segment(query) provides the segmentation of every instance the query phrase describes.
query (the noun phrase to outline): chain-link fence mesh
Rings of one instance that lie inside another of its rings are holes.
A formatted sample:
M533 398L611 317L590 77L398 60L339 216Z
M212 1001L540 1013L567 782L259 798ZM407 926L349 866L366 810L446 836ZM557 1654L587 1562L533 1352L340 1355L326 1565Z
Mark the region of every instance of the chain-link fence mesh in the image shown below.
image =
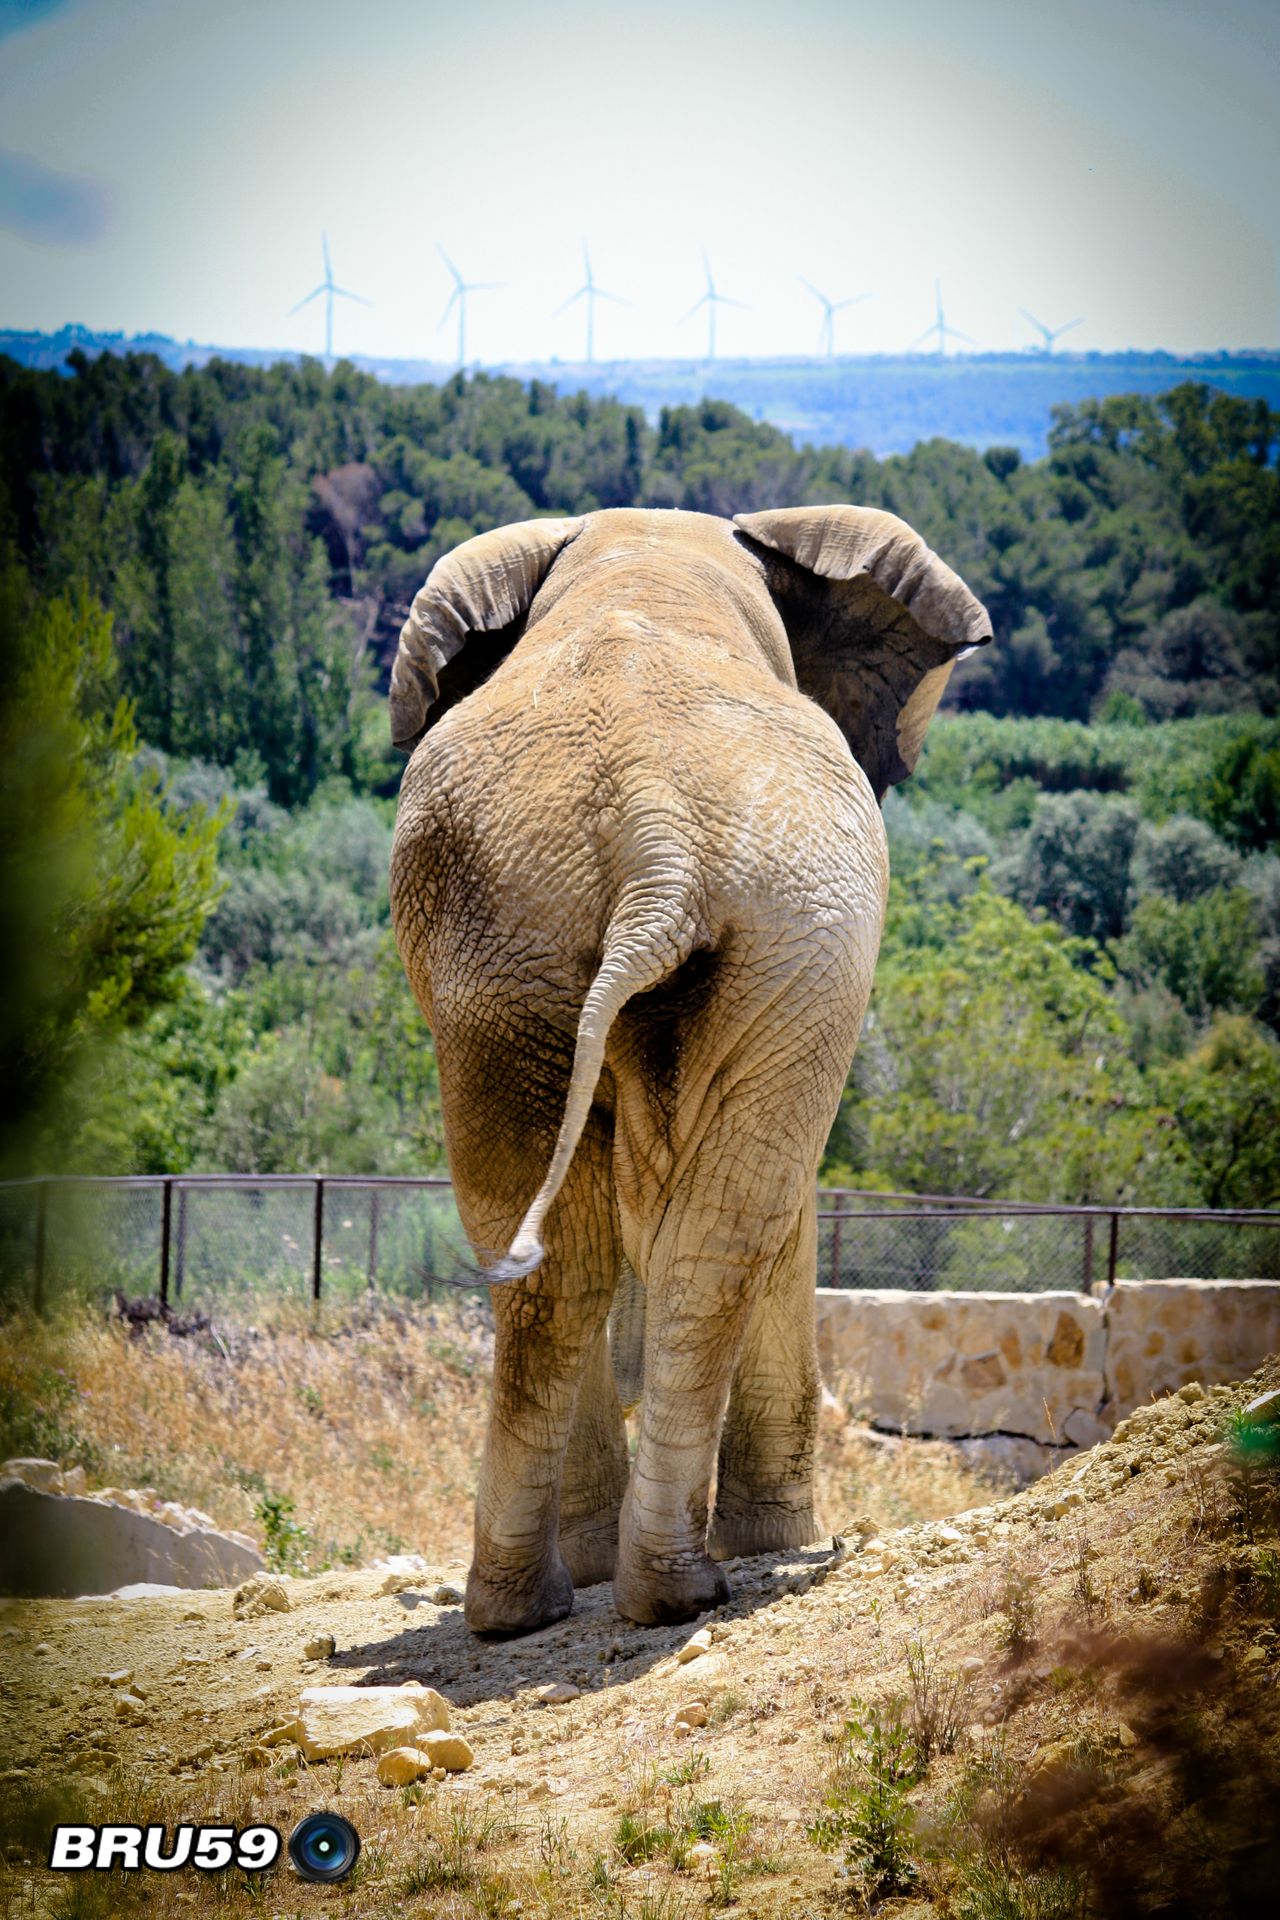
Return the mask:
M1114 1279L1232 1278L1273 1279L1280 1277L1280 1213L1251 1215L1082 1211L1000 1211L998 1207L951 1205L922 1209L918 1203L825 1190L819 1193L818 1284L826 1287L1037 1292L1064 1289L1083 1292Z
M318 1196L314 1179L244 1179L124 1181L55 1180L0 1186L0 1294L47 1305L121 1290L130 1295L163 1295L176 1311L220 1311L263 1298L348 1300L370 1289L390 1296L419 1297L434 1284L465 1281L473 1263L448 1182L377 1182L325 1177ZM319 1263L316 1258L316 1219L321 1223Z
M441 1283L465 1283L475 1269L448 1181L367 1180L355 1177L194 1177L121 1180L59 1179L0 1185L0 1295L44 1305L111 1292L163 1296L178 1311L226 1309L266 1298L352 1300L369 1290L410 1299ZM824 1189L818 1195L818 1284L846 1288L1007 1291L1087 1290L1113 1278L1279 1278L1280 1214L1168 1213L1019 1209Z

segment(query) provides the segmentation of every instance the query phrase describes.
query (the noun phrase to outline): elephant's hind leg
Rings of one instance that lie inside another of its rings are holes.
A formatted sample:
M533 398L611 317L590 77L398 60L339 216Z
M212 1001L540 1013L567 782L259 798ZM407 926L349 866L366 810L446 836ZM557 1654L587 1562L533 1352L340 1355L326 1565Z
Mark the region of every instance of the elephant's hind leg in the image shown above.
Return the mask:
M743 1115L731 1108L716 1116L665 1206L646 1260L647 1315L644 1394L638 1449L622 1517L614 1592L618 1611L643 1625L680 1621L724 1603L729 1595L728 1580L706 1551L708 1504L718 1433L737 1354L752 1305L791 1235L787 1217L764 1212L759 1185L742 1166Z
M815 1536L812 1476L820 1391L815 1339L816 1199L811 1195L753 1306L736 1365L719 1452L716 1499L710 1541L712 1555L722 1560L796 1548L808 1544Z
M477 1497L474 1556L466 1588L466 1620L476 1633L527 1633L570 1613L575 1580L591 1570L572 1540L574 1522L584 1522L585 1483L579 1474L570 1485L568 1555L561 1549L561 1489L578 1395L596 1368L619 1259L610 1181L612 1142L607 1124L592 1118L559 1196L544 1225L544 1260L532 1276L494 1288L495 1346L491 1410ZM504 1247L517 1229L529 1196L523 1188L503 1206L470 1197L464 1172L457 1188L475 1244ZM602 1500L616 1500L611 1483ZM455 1152L456 1179L463 1156Z

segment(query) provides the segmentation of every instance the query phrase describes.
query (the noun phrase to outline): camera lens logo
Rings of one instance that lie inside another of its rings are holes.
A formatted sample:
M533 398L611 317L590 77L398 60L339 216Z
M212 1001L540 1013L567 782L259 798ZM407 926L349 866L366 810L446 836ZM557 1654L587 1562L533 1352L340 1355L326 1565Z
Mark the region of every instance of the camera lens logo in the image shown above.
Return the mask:
M316 1812L303 1819L290 1835L287 1845L290 1858L300 1877L315 1882L335 1882L346 1878L353 1869L360 1852L360 1838L352 1824L340 1815L327 1812Z

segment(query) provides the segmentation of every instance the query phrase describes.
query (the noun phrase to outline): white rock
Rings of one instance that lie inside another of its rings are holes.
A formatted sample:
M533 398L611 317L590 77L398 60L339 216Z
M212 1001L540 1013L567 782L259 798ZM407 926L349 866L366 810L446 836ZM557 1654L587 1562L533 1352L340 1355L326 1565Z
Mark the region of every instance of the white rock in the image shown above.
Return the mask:
M261 1617L273 1611L290 1611L290 1604L286 1588L278 1578L262 1572L242 1584L233 1595L232 1611L235 1618L243 1620Z
M0 1468L0 1480L9 1481L26 1486L36 1491L54 1494L62 1492L64 1478L62 1470L55 1461L37 1458L16 1458L5 1461Z
M180 1534L148 1514L95 1498L43 1493L15 1480L0 1490L0 1591L23 1596L65 1597L108 1594L126 1588L169 1586L185 1589L234 1585L263 1565L261 1553L228 1540L226 1536L197 1529Z
M1244 1421L1252 1425L1260 1425L1280 1420L1280 1387L1268 1391L1256 1397L1245 1406L1242 1417Z
M433 1731L420 1736L417 1743L419 1749L431 1762L433 1769L442 1769L446 1772L460 1772L468 1770L474 1764L474 1754L468 1741L460 1734L447 1731Z
M467 1771L474 1764L474 1755L468 1742L457 1733L433 1732L422 1735L417 1745L396 1747L383 1754L377 1765L377 1777L382 1784L398 1786L408 1784L427 1775L438 1778L449 1772Z
M1052 1518L1060 1518L1072 1511L1085 1505L1085 1496L1079 1489L1071 1488L1045 1503Z
M439 1606L450 1606L462 1604L465 1596L461 1589L450 1583L443 1583L429 1590L426 1597L432 1603Z
M449 1731L448 1703L437 1692L416 1682L397 1687L325 1686L301 1690L297 1740L308 1760L324 1759L346 1752L382 1752L397 1745L420 1744L416 1736L429 1731Z
M385 1577L378 1589L379 1596L393 1596L421 1584L424 1577L429 1571L426 1561L418 1553L388 1556L373 1562L374 1570L383 1572Z
M413 1746L397 1746L383 1753L377 1764L376 1776L381 1784L389 1786L401 1786L409 1784L431 1772L433 1764L427 1756Z
M546 1705L563 1704L578 1698L581 1692L581 1688L570 1682L561 1680L544 1684L535 1690L535 1699L540 1703Z
M307 1641L303 1649L304 1657L312 1660L327 1659L333 1655L336 1645L335 1636L329 1633L322 1633Z
M692 1728L702 1728L708 1724L708 1709L703 1701L693 1700L678 1707L672 1717L672 1723L677 1726L682 1724Z
M712 1636L710 1628L704 1627L695 1632L690 1638L678 1651L676 1657L679 1664L686 1664L709 1652L712 1644Z

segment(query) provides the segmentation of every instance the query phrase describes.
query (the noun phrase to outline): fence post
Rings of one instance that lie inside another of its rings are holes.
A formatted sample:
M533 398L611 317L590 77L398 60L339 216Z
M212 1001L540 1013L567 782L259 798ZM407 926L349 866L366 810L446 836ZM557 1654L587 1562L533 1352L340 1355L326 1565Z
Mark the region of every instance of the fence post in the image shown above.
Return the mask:
M44 1308L44 1292L48 1191L49 1183L47 1177L40 1179L37 1186L35 1232L33 1306L36 1313L42 1313Z
M1090 1295L1092 1290L1094 1258L1094 1215L1090 1213L1084 1217L1084 1230L1082 1292L1086 1295Z
M315 1181L314 1202L312 1292L313 1303L321 1300L324 1194L324 1177L317 1177Z
M1119 1213L1113 1209L1110 1218L1107 1283L1109 1287L1115 1286L1118 1258Z
M836 1199L836 1210L832 1223L831 1260L831 1288L840 1288L841 1219L841 1203L844 1197L841 1193Z
M178 1186L178 1216L176 1257L174 1277L174 1296L181 1299L185 1275L188 1191L185 1186Z
M166 1178L163 1183L162 1197L161 1250L160 1285L159 1289L161 1306L167 1308L169 1297L170 1262L171 1249L172 1179Z
M375 1186L371 1189L367 1284L368 1290L372 1292L376 1289L377 1275L379 1213L380 1188Z

